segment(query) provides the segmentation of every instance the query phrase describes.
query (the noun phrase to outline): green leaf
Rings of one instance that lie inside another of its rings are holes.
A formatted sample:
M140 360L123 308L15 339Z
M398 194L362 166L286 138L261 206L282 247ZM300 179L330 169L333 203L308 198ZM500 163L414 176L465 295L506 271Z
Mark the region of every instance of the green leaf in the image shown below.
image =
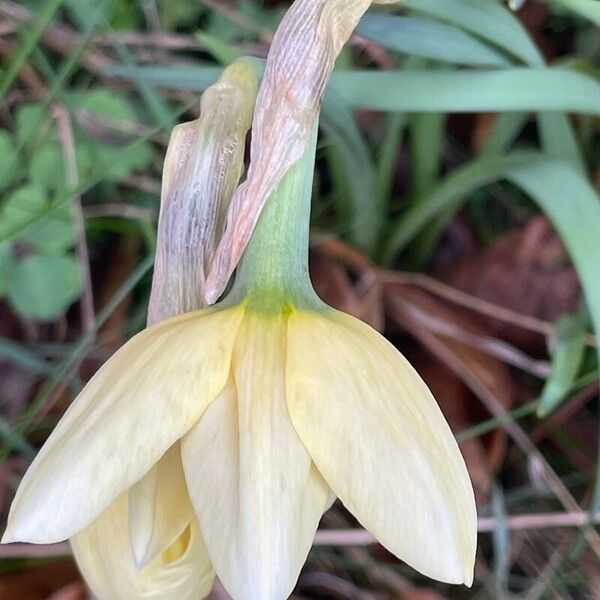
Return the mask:
M528 114L521 112L509 112L499 114L495 121L491 132L479 154L483 156L499 155L505 153L515 141L525 126L528 120Z
M144 169L149 163L152 157L151 148L149 144L142 144L135 147L126 146L122 147L100 144L90 147L89 151L92 159L93 171L94 175L98 177L102 176L104 179L116 181L127 177L131 172Z
M577 375L583 359L586 345L586 322L580 315L565 315L558 320L557 327L557 334L556 345L552 354L552 371L543 388L540 399L540 403L537 411L538 417L543 418L552 413L561 403L573 388L575 384Z
M563 113L548 112L538 114L538 126L543 149L546 154L567 160L573 164L580 172L585 174L586 170L584 159L568 116Z
M566 69L552 68L512 68L499 70L439 72L425 71L367 71L335 72L330 85L342 96L351 107L383 111L460 112L502 111L564 111L594 114L600 114L600 84L590 77Z
M110 1L86 0L65 0L65 5L71 17L77 24L80 29L85 29L90 23L94 23L94 27L101 27L107 25L114 13L114 2Z
M385 124L383 140L379 150L377 163L377 192L379 201L383 213L389 204L390 197L393 187L393 180L396 169L396 161L398 156L398 152L402 142L403 132L408 120L406 113L393 113L387 117Z
M75 110L84 110L89 112L98 117L107 117L113 119L129 121L134 121L136 117L134 110L123 95L108 89L96 89L89 91L70 94L70 103Z
M539 158L541 154L534 152L518 151L504 156L494 156L478 158L456 169L441 182L433 191L421 198L418 198L396 223L386 243L382 258L384 263L391 264L398 253L434 219L442 214L446 214L449 220L453 213L457 211L473 192L482 187L503 178L510 171Z
M46 112L42 104L36 103L21 105L16 114L16 118L15 133L17 142L19 146L23 145L33 137L37 130L44 132L45 128L40 126L43 122L46 115Z
M212 56L219 64L227 65L233 62L241 56L235 47L222 39L205 32L197 32L196 37L202 45Z
M541 55L527 32L514 15L496 0L404 0L403 5L412 10L429 15L462 28L476 36L492 42L509 54L519 59L525 63L542 65L543 61ZM440 43L443 48L444 42L443 37Z
M30 53L36 45L38 40L64 0L47 0L42 6L31 25L27 28L22 36L22 42L17 50L13 55L5 70L0 78L0 100L3 99L6 93L21 70L27 59Z
M455 26L441 23L428 19L377 14L366 14L358 25L357 32L362 36L388 49L411 55L452 63L467 65L504 66L511 64L504 55L488 45Z
M552 0L555 4L559 4L565 7L600 26L600 3L596 0Z
M578 273L586 299L592 323L596 332L600 332L600 257L598 250L598 241L600 237L600 198L588 180L582 176L566 161L548 158L541 158L507 173L507 178L527 193L540 207L550 219L560 236ZM596 349L600 356L600 348Z
M17 263L12 251L11 245L5 242L0 244L0 299L5 297L8 291L13 271Z
M145 168L150 163L152 156L151 144L145 142L137 144L133 148L123 143L110 143L87 137L79 141L77 148L79 166L85 170L82 174L82 180L87 181L101 176L106 179L115 181L127 177L131 172ZM75 111L86 111L100 120L104 118L109 124L113 124L118 131L119 122L136 122L136 112L124 96L107 89L98 89L87 92L71 95L70 104Z
M371 253L377 240L382 218L380 205L376 202L377 196L375 189L375 171L368 148L350 110L342 99L332 93L324 101L321 123L323 130L334 145L340 161L340 165L344 172L350 204L350 215L349 238L358 246Z
M72 303L79 297L82 287L82 278L79 265L75 258L70 256L31 256L22 261L14 270L8 295L10 302L14 309L25 317L43 321L50 321L55 319L65 312Z
M62 154L59 145L50 141L43 144L35 150L35 154L32 156L29 169L29 175L32 183L40 188L45 188L55 190L63 190L66 188L65 173L65 168Z
M407 212L391 237L385 257L389 260L435 217L450 208L458 209L472 191L499 179L507 179L528 194L549 218L559 234L579 275L595 331L600 331L600 254L597 249L600 236L600 199L592 185L569 162L534 153L516 152L503 157L480 158L454 172L426 199Z
M0 190L11 184L17 178L19 169L18 156L13 144L12 137L6 130L0 130L0 155L2 158L0 162Z
M412 118L410 129L411 153L411 189L414 194L422 195L434 186L439 175L447 116L443 113L419 113Z
M44 218L28 225L33 217L42 210L51 206L45 190L40 185L27 185L14 192L7 200L0 212L0 238L4 239L8 231L19 230L18 239L37 252L51 254L60 254L73 245L75 240L75 233L70 213L69 205L62 205L51 209Z
M223 71L222 67L206 66L195 67L191 66L183 67L172 66L166 67L161 66L156 67L116 65L105 68L105 73L110 77L124 78L134 81L140 81L173 89L181 89L195 91L203 91L217 80Z

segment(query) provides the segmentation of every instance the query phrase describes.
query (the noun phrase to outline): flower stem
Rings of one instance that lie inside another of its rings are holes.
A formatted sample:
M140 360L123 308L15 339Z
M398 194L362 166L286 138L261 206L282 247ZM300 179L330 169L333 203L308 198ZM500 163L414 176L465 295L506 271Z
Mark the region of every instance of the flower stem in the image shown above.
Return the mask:
M308 255L311 200L317 135L316 121L312 133L303 156L292 165L266 203L239 266L231 295L235 301L247 297L254 306L260 306L266 309L290 305L302 307L320 308L320 303L311 285L308 270Z

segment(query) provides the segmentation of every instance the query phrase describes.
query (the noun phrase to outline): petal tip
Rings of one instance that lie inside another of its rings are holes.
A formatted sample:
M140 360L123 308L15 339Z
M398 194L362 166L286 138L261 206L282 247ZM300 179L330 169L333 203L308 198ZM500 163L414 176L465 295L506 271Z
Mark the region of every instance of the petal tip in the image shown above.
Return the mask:
M6 529L0 541L1 544L16 543L16 542L29 543L40 543L31 538L34 537L28 527L18 523L14 523L14 519L9 519Z
M472 554L467 558L463 559L462 564L463 572L462 583L466 586L470 588L472 586L474 579L475 556L476 548L474 548Z
M0 544L7 544L12 543L16 541L15 537L12 531L7 526L7 528L2 536L0 540Z

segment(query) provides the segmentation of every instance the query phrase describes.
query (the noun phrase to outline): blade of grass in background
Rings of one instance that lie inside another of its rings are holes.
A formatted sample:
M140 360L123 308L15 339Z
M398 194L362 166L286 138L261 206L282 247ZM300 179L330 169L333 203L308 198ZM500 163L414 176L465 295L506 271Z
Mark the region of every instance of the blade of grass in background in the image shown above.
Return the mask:
M546 154L567 160L578 170L582 173L586 172L585 162L579 145L570 122L568 116L563 113L555 112L544 112L537 115L540 138L542 147Z
M550 68L512 68L500 70L440 72L422 71L369 71L335 72L331 85L346 101L350 107L382 111L437 112L524 111L565 111L592 114L600 114L600 84L592 78L566 69Z
M434 191L408 209L397 223L388 239L383 256L384 263L390 264L398 254L430 221L443 212L450 209L459 210L470 195L479 188L502 179L512 179L514 173L521 173L528 168L539 169L539 165L553 165L568 178L564 181L576 181L577 185L572 190L560 185L553 197L559 197L560 193L565 194L556 210L566 212L563 204L572 200L574 204L585 202L590 203L590 215L594 216L596 208L600 212L600 203L590 183L564 161L550 158L536 152L516 151L504 156L483 157L475 159L451 173ZM548 201L543 203L534 196L544 210L553 210ZM595 221L582 221L581 226L586 228L595 227ZM600 219L597 224L598 228L596 233L600 240ZM584 210L587 215L588 211L578 207L578 218ZM550 197L550 193L545 189L544 199ZM594 252L596 259L600 264L600 254ZM598 278L598 292L600 295L600 278ZM576 194L585 190L583 197ZM594 209L591 197L597 205ZM562 229L557 227L558 232L562 235Z
M549 0L555 4L561 5L570 10L593 22L598 26L600 26L600 3L596 0Z
M52 367L44 361L39 358L36 354L30 351L23 346L7 338L0 337L0 357L22 367L27 370L38 374L47 375L52 372Z
M489 156L503 153L507 151L517 138L528 121L528 113L516 112L512 112L502 113L498 115L495 121L491 132L481 149L480 156Z
M534 64L532 58L538 57L538 67L543 64L540 53L526 32L520 25L516 17L501 4L495 0L403 0L403 6L416 12L426 14L459 27L479 37L492 42L509 54L525 63Z
M436 185L439 175L443 144L447 117L446 113L418 113L412 117L410 127L411 173L411 192L416 195L423 195Z
M200 66L194 66L188 65L184 67L180 65L162 66L135 66L115 65L107 68L104 73L109 77L123 78L132 81L142 81L171 89L201 92L217 81L223 70L222 67L210 65Z
M497 66L509 66L510 63L502 53L457 27L422 18L371 14L366 14L358 25L357 33L379 45L388 49L415 56L451 63L466 65Z
M540 398L540 403L537 411L538 417L545 418L557 409L574 387L584 354L586 346L586 336L587 332L586 321L580 314L562 316L557 323L557 337L552 355L552 371L544 386Z
M16 53L9 62L8 67L0 80L0 101L2 100L23 66L26 62L28 57L46 28L61 5L64 0L48 0L46 4L42 8L37 16L30 29L25 31L23 42Z
M346 211L350 216L348 235L351 241L370 255L376 242L383 218L381 206L377 200L375 185L375 171L369 150L351 112L343 100L335 92L327 95L323 103L321 126L335 147L347 182L347 189L352 210Z
M335 71L330 85L345 100L349 107L389 112L452 112L561 111L600 114L600 84L590 77L566 69L550 68L512 68L500 70L460 71L453 72L405 71ZM163 87L195 91L202 91L219 77L221 69L212 67L125 67L120 65L107 69L107 75L135 80L143 80Z
M493 0L464 0L457 2L442 0L428 0L424 2L406 3L416 11L424 10L431 16L451 22L457 32L459 27L479 36L532 67L544 66L545 61L527 31L516 17ZM465 39L453 37L453 33L435 36L426 30L427 21L419 27L411 24L410 18L385 15L367 15L361 24L367 37L377 41L385 47L415 53L423 50L418 39L409 44L402 42L404 29L408 30L409 40L412 29L420 30L420 39L429 40L440 53L449 52L449 61L458 56L468 65L468 57L471 63L476 64L478 52L483 58L487 57L486 51L470 46L471 35ZM567 159L584 173L585 165L568 116L558 113L541 113L538 118L542 148L551 155ZM501 146L512 138L515 132L508 129L507 136L499 139ZM510 62L505 59L503 63L494 63L498 66L508 66ZM520 50L514 55L515 43ZM439 44L440 39L444 39L444 44ZM518 121L511 123L518 127ZM452 54L458 50L462 54ZM435 52L430 52L431 56L435 57ZM436 25L429 23L432 28Z
M496 518L497 525L494 529L492 536L492 541L494 548L494 591L495 597L501 598L506 595L509 577L510 567L511 545L510 533L507 523L507 516L506 505L503 491L500 485L494 484L492 491L492 497L491 504L493 516Z
M388 214L389 202L393 187L393 180L396 168L396 163L399 150L402 142L403 133L409 117L404 113L393 113L387 116L384 127L383 140L380 147L377 159L377 189L378 201L384 210L384 214Z
M598 241L600 237L600 199L591 184L570 165L564 161L553 159L543 159L534 164L522 167L510 173L508 179L529 194L540 206L552 222L564 244L578 273L587 304L594 331L600 332L600 256L598 250ZM596 479L594 493L590 508L590 519L594 516L600 507L600 458L596 462ZM600 346L596 346L598 364L600 367Z

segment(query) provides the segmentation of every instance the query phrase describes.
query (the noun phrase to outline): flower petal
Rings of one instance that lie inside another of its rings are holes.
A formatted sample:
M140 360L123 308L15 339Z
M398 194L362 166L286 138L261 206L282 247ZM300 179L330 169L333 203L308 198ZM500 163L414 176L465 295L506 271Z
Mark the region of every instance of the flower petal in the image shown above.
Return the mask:
M293 588L311 545L316 528L329 500L329 489L314 466L291 424L284 398L285 324L281 316L251 314L249 310L240 331L233 357L233 372L228 386L206 411L198 423L182 440L183 465L191 497L215 571L231 595L246 600L287 598Z
M233 343L245 309L239 307L223 311L187 313L139 333L117 352L90 381L56 427L23 479L12 506L3 542L19 540L36 543L51 543L70 537L99 516L113 500L142 477L171 445L189 430L227 382Z
M463 459L449 427L427 387L408 362L392 345L370 327L351 317L333 311L325 315L297 311L289 317L286 383L286 396L293 424L324 478L344 504L381 543L401 559L428 576L451 583L472 583L476 541L476 515L473 491Z
M141 570L136 570L128 534L128 492L118 497L108 509L90 525L71 539L71 545L79 567L88 584L96 596L104 600L162 600L166 598L176 598L180 600L196 600L208 596L215 576L195 518L169 548Z
M129 535L136 567L140 569L173 544L195 517L188 495L181 459L180 445L177 441L140 481L133 485L129 492Z

